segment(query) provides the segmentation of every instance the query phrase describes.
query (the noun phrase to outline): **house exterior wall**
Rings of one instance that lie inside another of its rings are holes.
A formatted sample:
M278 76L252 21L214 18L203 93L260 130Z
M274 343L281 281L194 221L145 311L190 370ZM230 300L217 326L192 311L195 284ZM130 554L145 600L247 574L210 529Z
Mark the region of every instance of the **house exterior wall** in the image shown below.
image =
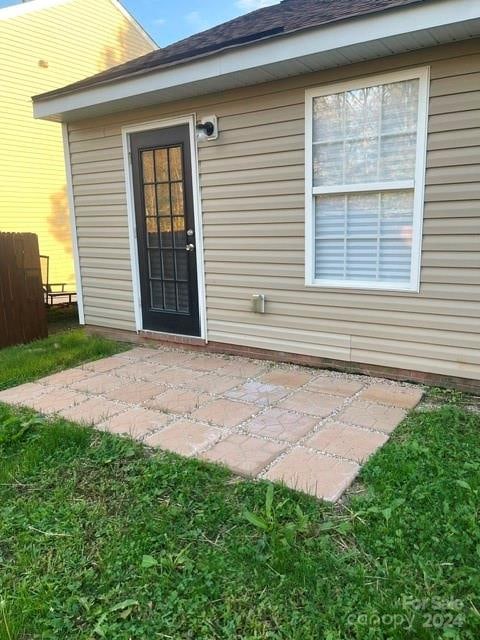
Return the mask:
M153 45L140 28L131 21L109 0L67 0L49 7L37 10L30 6L22 15L4 17L0 13L0 231L35 232L39 237L40 253L50 256L50 282L74 282L73 265L64 162L64 155L61 129L56 124L33 119L31 96L69 83L153 50Z
M208 340L218 342L479 380L480 368L480 44L478 40L427 49L210 96L69 124L69 136L86 324L135 331L121 132L121 126L194 112L200 117L216 113L219 119L220 139L199 145L199 168L203 214ZM426 64L431 68L427 163L420 293L306 288L304 282L304 89L344 79ZM267 297L267 314L259 315L251 312L251 295L263 292Z

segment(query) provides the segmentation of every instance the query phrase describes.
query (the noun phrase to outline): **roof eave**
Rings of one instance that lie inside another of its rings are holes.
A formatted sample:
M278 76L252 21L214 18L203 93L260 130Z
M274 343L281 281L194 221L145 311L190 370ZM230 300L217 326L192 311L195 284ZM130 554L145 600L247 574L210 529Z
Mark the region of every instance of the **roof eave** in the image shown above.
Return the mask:
M227 50L255 45L267 39L285 37L300 31L307 31L324 27L331 23L349 20L379 12L392 10L392 7L384 7L380 9L372 9L323 22L300 27L286 32L281 29L272 29L276 33L263 35L259 34L255 38L251 37L246 41L239 43L224 42L218 48L200 53L192 51L192 55L162 63L157 66L148 66L132 71L128 71L109 77L109 73L112 69L106 71L108 77L104 78L102 73L87 79L33 96L32 100L42 100L63 94L74 93L87 87L87 85L96 86L109 84L126 79L148 74L173 66L189 63L193 60L221 54ZM409 4L421 2L424 0L402 0L406 3L393 8L400 9ZM128 62L121 65L128 67ZM117 0L110 0L116 3Z
M405 5L388 11L364 15L346 20L263 40L247 45L230 49L144 74L134 75L67 93L34 98L34 114L36 118L65 121L162 102L273 80L305 72L317 70L473 37L480 36L480 7L469 0L435 0L427 3Z

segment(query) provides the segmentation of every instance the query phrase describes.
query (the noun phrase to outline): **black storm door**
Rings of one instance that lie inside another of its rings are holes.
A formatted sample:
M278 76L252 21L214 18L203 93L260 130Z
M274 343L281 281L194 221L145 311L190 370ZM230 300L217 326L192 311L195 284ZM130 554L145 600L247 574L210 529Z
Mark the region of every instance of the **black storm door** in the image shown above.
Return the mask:
M143 328L153 330L196 336L200 335L193 199L189 128L187 124L133 134L130 140L141 289Z

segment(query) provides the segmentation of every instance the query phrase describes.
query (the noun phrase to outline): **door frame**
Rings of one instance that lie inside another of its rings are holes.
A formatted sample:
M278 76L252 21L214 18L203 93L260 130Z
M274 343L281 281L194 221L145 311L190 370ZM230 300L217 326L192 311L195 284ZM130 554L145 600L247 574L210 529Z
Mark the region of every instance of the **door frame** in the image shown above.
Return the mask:
M196 258L200 331L200 338L207 341L206 295L205 290L204 255L201 198L200 193L196 135L196 119L195 114L191 114L172 118L164 118L157 120L122 126L122 141L126 188L130 255L133 291L135 323L137 332L144 331L143 322L137 233L134 198L134 191L130 142L130 134L171 127L182 124L188 124L189 132L192 173L192 184L196 247ZM158 335L173 335L169 333L147 330Z

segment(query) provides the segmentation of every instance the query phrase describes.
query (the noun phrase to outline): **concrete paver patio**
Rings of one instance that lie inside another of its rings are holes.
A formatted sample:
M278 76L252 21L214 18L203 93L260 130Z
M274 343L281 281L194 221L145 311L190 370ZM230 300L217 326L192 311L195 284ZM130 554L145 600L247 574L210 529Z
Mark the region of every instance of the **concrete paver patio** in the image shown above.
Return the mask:
M149 445L178 453L224 464L239 474L283 482L291 487L330 501L337 500L354 479L364 461L388 440L389 435L421 398L422 391L420 387L390 381L223 355L214 355L175 349L137 347L126 352L46 377L35 383L29 383L0 392L0 402L24 405L47 414L57 414L70 420L119 434L127 434Z

